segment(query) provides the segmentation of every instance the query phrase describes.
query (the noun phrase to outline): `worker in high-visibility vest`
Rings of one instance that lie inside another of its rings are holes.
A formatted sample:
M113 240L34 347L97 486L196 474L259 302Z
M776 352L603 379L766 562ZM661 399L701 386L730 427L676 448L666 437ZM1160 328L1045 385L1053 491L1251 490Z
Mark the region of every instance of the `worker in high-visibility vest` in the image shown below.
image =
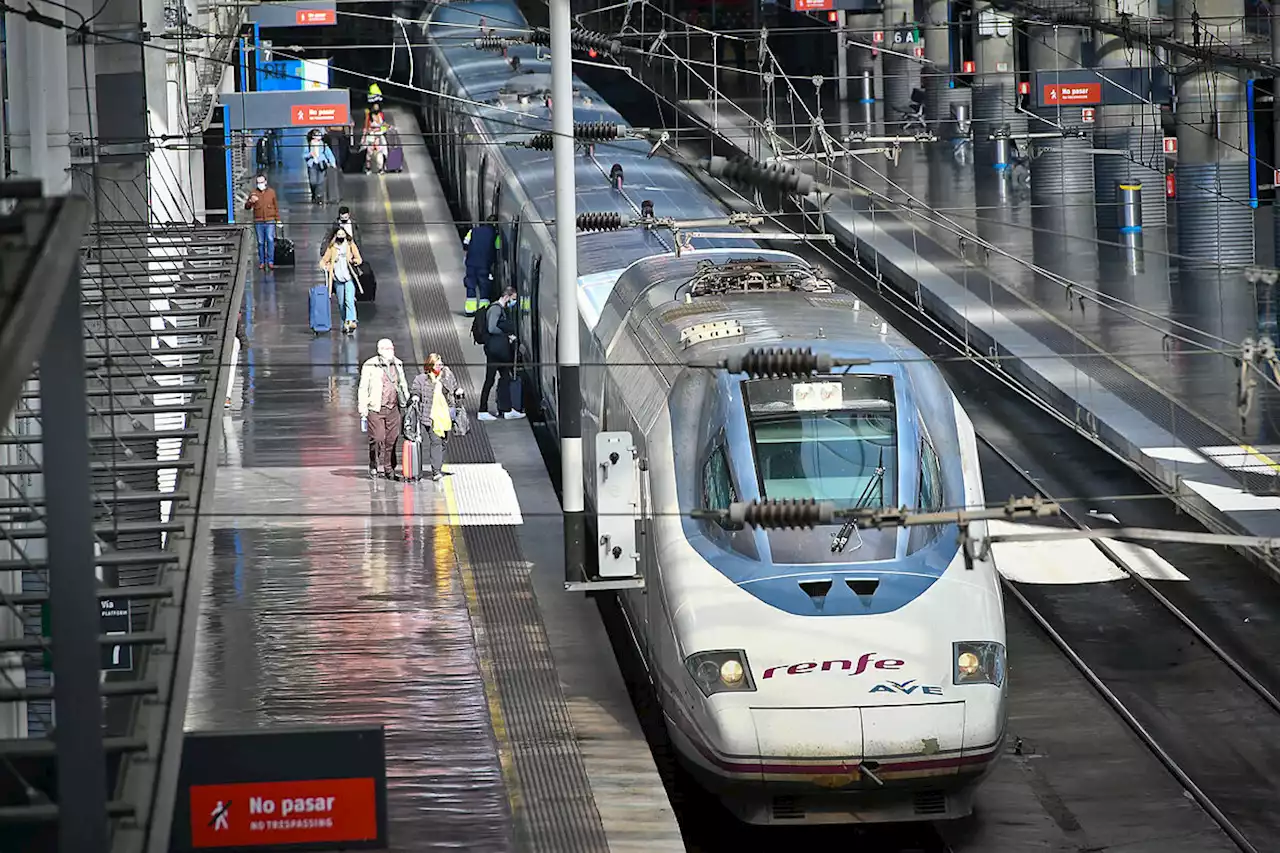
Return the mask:
M478 310L483 310L489 306L492 298L492 272L497 253L501 248L501 237L495 223L491 221L475 225L465 236L463 242L466 257L464 283L466 294L464 309L465 316L474 316Z

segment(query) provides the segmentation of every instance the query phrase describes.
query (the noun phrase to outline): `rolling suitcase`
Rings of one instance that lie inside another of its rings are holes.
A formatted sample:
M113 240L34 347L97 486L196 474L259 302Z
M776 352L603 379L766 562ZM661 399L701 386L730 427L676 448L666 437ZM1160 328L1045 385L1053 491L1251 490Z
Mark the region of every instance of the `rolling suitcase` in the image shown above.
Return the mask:
M342 164L342 171L347 174L361 174L364 170L368 150L363 148L357 149L352 148Z
M325 182L324 189L326 202L332 204L341 202L341 169L327 168L325 171Z
M406 481L414 481L420 478L422 473L421 450L421 442L406 439L402 442L401 461L401 474Z
M313 333L317 335L331 331L332 327L331 318L331 305L327 285L316 285L309 289L309 322Z
M296 265L296 260L295 247L293 241L283 236L283 229L278 226L275 242L274 255L274 265L278 267L285 266L291 267Z
M376 301L377 285L376 276L368 262L361 264L356 271L358 286L356 292L356 302L372 302Z
M384 170L390 172L401 172L404 167L404 153L399 134L395 128L389 128L386 135L387 139L387 152L384 166Z

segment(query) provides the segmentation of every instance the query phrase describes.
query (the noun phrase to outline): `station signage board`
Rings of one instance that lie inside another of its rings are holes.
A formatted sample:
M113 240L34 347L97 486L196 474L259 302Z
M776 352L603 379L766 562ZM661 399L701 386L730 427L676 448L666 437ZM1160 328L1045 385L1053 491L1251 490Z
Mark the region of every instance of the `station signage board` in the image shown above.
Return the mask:
M349 117L349 108L347 104L337 103L333 104L303 104L295 105L291 111L291 121L294 126L333 125L344 125L348 123Z
M816 11L829 11L835 9L834 0L792 0L792 10L797 12Z
M170 849L174 853L214 850L229 852L387 849L386 780L384 734L381 726L317 726L304 728L271 728L240 732L189 732L185 734Z
M221 94L220 98L227 127L238 132L263 129L305 126L323 126L344 125L350 122L350 95L347 89L308 89L302 89Z
M795 12L830 12L834 11L867 12L880 8L878 0L789 0L791 10Z
M295 23L299 26L317 26L336 25L336 10L299 9L295 13Z
M265 29L299 27L333 26L337 23L336 0L302 0L302 2L268 2L249 7L249 19Z
M1166 100L1168 95L1168 75L1159 70L1123 67L1125 68L1071 69L1035 72L1032 88L1037 107L1118 105L1127 105Z
M1053 106L1063 104L1098 104L1102 103L1101 83L1066 84L1056 83L1043 85L1042 100L1045 106Z
M130 633L131 613L131 602L127 600L101 599L100 604L101 632L106 635L126 635ZM102 645L100 668L105 671L130 671L133 667L132 645Z

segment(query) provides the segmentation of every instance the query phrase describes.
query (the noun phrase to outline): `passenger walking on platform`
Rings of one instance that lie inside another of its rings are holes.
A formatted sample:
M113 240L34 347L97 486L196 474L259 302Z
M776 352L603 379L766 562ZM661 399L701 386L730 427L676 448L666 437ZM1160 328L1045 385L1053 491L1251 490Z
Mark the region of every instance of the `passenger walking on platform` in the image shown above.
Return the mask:
M367 152L365 164L365 174L375 171L379 174L384 174L387 152L387 125L379 119L375 119L375 123L366 132L363 145Z
M439 354L431 353L424 366L424 372L416 377L412 384L410 393L421 401L420 418L425 455L424 460L424 476L430 475L435 482L443 478L443 458L448 436L453 430L457 410L465 394L452 371L445 365Z
M259 269L274 269L276 228L281 223L277 196L273 188L269 187L266 176L261 174L256 177L255 188L250 194L245 204L245 209L253 211L258 245Z
M325 143L319 130L313 129L310 133L308 139L308 147L304 156L311 193L311 200L313 204L323 204L328 169L337 167L333 154Z
M395 357L394 344L388 339L380 339L377 345L377 355L369 359L362 365L358 399L358 411L367 430L373 459L370 470L370 477L381 475L390 479L395 479L396 444L401 431L400 409L408 402L409 394L402 361Z
M489 307L492 297L492 272L497 253L501 248L501 236L493 219L473 227L464 237L463 246L466 253L464 283L466 298L464 305L464 314L469 317Z
M512 411L510 396L516 337L507 308L516 302L517 295L514 288L508 286L499 300L488 307L485 316L485 334L486 374L481 393L478 418L485 421L524 418L524 413ZM496 416L488 411L488 400L496 378L497 382Z
M343 333L350 334L357 328L356 289L358 285L358 267L363 261L356 243L350 239L345 230L337 230L333 236L320 262L321 268L326 272L326 280L331 297L336 294L343 324Z
M339 231L345 231L349 240L358 245L361 241L359 226L354 221L349 207L344 205L339 208L339 214L321 247L321 257L325 253Z

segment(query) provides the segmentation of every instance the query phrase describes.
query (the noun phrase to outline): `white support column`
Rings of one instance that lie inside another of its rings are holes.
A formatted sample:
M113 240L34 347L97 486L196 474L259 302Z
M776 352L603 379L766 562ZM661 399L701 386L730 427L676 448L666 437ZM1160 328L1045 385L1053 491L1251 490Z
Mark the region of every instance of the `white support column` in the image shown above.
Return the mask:
M6 22L9 56L9 73L12 80L22 79L23 85L10 86L11 160L15 176L41 180L47 195L64 195L70 190L70 167L66 31L47 24L29 22L23 17L10 14ZM66 8L37 0L32 0L32 6L40 15L65 22Z
M558 424L561 437L562 499L564 518L565 571L567 581L585 581L585 556L584 477L581 430L582 402L580 382L580 357L576 244L576 216L570 0L550 0L553 147L556 191L557 301L559 320L557 339L558 374Z

